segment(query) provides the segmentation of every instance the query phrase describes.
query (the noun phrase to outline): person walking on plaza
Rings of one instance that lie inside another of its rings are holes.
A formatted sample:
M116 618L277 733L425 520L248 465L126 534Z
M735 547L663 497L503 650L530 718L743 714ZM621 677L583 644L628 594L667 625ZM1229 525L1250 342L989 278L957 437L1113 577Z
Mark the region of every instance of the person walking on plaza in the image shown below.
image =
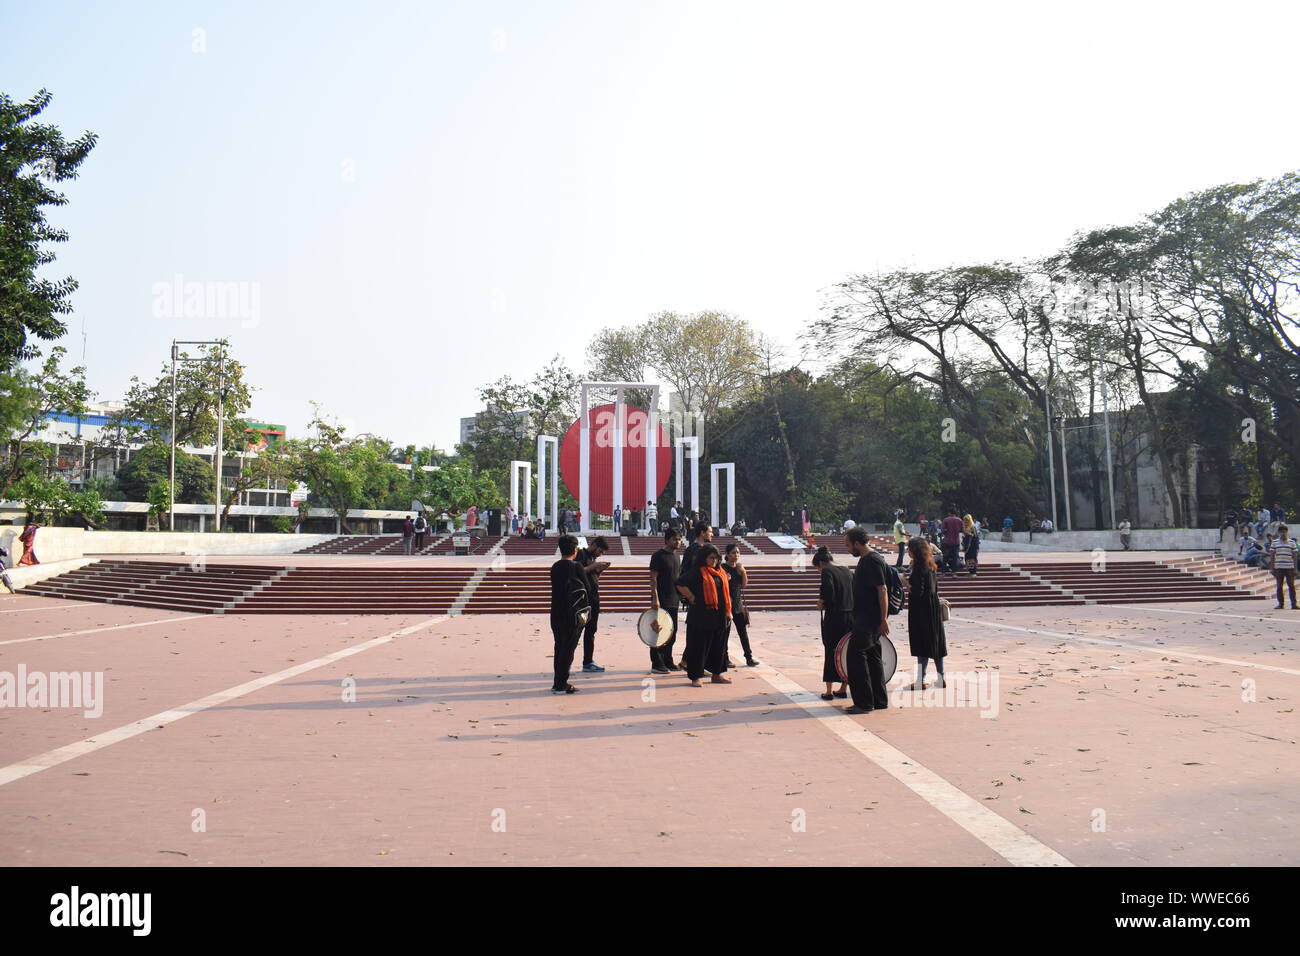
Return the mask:
M927 544L919 538L910 540L908 547L911 560L911 570L908 576L908 595L907 600L909 651L917 660L917 677L912 689L923 690L928 659L933 660L938 676L937 686L944 687L944 659L946 655L946 639L939 601L936 567Z
M836 665L837 648L841 641L847 641L852 637L853 577L848 568L834 564L833 557L826 547L822 546L814 554L811 565L820 572L818 609L822 612L820 624L821 638L824 648L823 679L826 688L820 699L827 701L837 698L844 699L848 694L843 675L839 674ZM832 689L837 679L840 685L838 690Z
M1273 543L1268 566L1275 576L1277 584L1276 591L1277 609L1283 608L1283 589L1285 584L1289 592L1291 609L1298 610L1295 585L1298 563L1296 542L1290 538L1288 526L1283 524L1278 526L1278 538Z
M752 653L748 630L750 618L744 600L744 592L748 582L748 573L740 559L740 546L733 541L725 547L723 569L728 576L734 629L739 637L747 666L752 667L759 665ZM729 656L729 652L724 646L724 654L727 658L728 666L732 666Z
M412 551L415 532L415 527L414 516L408 516L403 523L402 535L403 539L403 547L405 555L411 555Z
M416 515L413 525L414 537L414 549L417 554L423 550L428 529L428 523L422 511Z
M903 520L904 512L901 508L895 511L895 521L893 527L893 534L898 553L896 567L901 570L903 567L906 544L908 537Z
M650 534L659 534L658 512L656 503L652 500L648 500L646 504L645 514L647 529Z
M1129 519L1126 517L1119 521L1118 530L1123 551L1132 551L1132 527Z
M690 686L698 688L706 670L712 675L711 683L730 684L731 680L723 675L727 669L726 644L732 616L732 609L728 577L721 569L721 557L716 547L706 543L701 549L699 563L678 578L677 589L680 597L688 603L686 646L683 660Z
M614 507L612 516L613 522L613 528L615 536L620 535L623 521L623 513L621 505L617 504Z
M963 523L962 519L957 516L955 507L951 507L941 524L942 542L941 546L944 559L943 570L946 575L956 574Z
M552 694L573 694L578 690L568 681L575 651L586 623L586 616L582 612L587 606L586 583L576 560L578 545L576 537L565 535L559 538L560 559L551 566L550 573L551 592L550 620L554 641L554 679L552 687Z
M18 562L18 566L31 566L40 564L34 549L34 544L39 526L38 519L31 517L18 539L24 548Z
M852 635L847 648L847 680L853 704L846 712L853 714L870 712L874 709L887 709L888 701L884 678L880 637L889 634L887 575L887 562L869 547L866 530L859 527L851 530L846 536L846 545L858 560L853 579Z
M650 648L651 671L658 674L665 674L680 668L674 663L673 652L678 626L679 596L675 586L681 570L681 559L677 552L680 545L681 537L677 529L671 526L664 531L664 545L651 557L650 565L651 607L664 610L671 619L672 634L662 646Z
M974 576L977 572L980 537L978 524L973 521L972 516L967 514L963 522L963 540L962 545L965 564L969 575Z
M600 559L609 551L608 541L602 535L592 539L588 547L578 551L575 559L584 576L587 586L590 608L590 614L583 633L583 645L584 649L582 667L583 672L602 672L606 669L594 662L594 645L600 612L599 579L601 573L611 566L611 562Z
M1014 520L1009 516L1004 516L1002 523L1002 531L1001 540L1004 542L1012 542L1012 534L1014 527Z

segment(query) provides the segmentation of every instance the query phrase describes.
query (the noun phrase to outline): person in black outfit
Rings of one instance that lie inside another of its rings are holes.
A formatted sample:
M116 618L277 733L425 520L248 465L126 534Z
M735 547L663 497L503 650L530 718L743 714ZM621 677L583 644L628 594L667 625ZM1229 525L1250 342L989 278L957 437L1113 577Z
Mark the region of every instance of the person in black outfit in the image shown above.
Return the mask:
M584 577L575 559L578 543L575 537L563 534L558 541L561 558L552 565L550 571L551 595L551 627L554 639L554 680L551 693L574 693L578 691L568 680L576 647L582 631L574 617L573 598L575 590L587 588Z
M674 663L672 651L675 643L678 625L679 596L675 586L681 570L681 559L677 553L681 539L680 531L670 526L664 533L664 546L652 556L650 564L651 607L664 609L672 620L672 636L662 646L650 649L651 670L658 674L666 674L673 670L680 670L680 666Z
M712 544L712 529L707 523L697 522L691 526L694 533L694 537L688 546L681 560L681 573L683 574L695 567L699 562L701 550L704 546Z
M850 636L852 631L853 589L853 575L847 568L834 564L833 557L824 545L813 555L812 566L820 570L821 577L818 608L823 612L821 622L821 636L824 649L823 679L827 688L820 698L829 701L835 698L845 699L848 695L844 675L839 674L836 665L836 652L840 641ZM838 681L840 685L838 690L833 690L833 684Z
M740 559L740 549L738 543L732 542L726 546L723 567L729 578L733 621L735 630L740 639L747 666L752 667L759 665L752 654L748 633L749 614L744 602L744 590L748 583L748 574ZM733 666L727 653L727 666Z
M853 704L845 711L851 715L889 707L884 679L880 636L889 634L887 582L885 561L869 548L866 530L856 526L846 534L846 545L858 560L853 579L852 635L848 646L847 665L847 679Z
M944 659L946 655L946 637L940 611L937 578L937 568L927 543L914 537L908 544L912 570L908 578L908 596L907 600L909 651L917 659L918 669L914 690L923 690L927 661L933 658L938 676L937 686L944 687Z
M727 669L726 642L732 614L729 579L721 567L721 557L715 545L704 545L697 565L678 579L677 588L680 595L689 604L684 661L690 686L698 687L705 670L712 674L712 683L730 684L731 680L723 675Z
M579 550L575 559L585 578L591 609L590 615L583 634L583 644L584 650L582 668L584 672L602 672L606 669L594 662L594 646L600 611L599 586L599 577L602 571L611 566L611 562L599 560L608 552L608 542L602 535L591 540L589 547Z

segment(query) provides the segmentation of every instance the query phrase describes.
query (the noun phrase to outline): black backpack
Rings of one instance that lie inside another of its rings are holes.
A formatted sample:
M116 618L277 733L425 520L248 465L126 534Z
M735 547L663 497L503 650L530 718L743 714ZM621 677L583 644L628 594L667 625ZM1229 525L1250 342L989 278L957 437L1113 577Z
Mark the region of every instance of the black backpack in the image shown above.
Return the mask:
M569 605L574 628L584 629L590 618L592 609L587 587L579 577L575 576L570 585L569 596Z
M888 605L889 615L893 616L901 612L905 602L905 592L901 577L895 565L888 563L878 552L871 552L871 557L880 562L884 568L888 598Z

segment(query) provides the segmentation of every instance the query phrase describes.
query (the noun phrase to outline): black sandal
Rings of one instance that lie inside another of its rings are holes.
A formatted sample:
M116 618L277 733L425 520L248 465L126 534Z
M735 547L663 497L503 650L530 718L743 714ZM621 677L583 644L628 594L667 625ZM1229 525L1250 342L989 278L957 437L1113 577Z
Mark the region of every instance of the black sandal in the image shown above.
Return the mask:
M822 693L819 698L825 701L830 701L834 699L834 695L831 693Z

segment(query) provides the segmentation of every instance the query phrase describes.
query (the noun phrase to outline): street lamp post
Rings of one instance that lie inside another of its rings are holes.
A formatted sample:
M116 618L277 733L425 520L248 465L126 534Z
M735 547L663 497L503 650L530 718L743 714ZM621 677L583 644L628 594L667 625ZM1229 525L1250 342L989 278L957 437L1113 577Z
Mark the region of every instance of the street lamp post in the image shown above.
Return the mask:
M225 340L186 341L172 340L172 424L170 440L170 530L175 530L175 467L177 400L177 362L196 362L211 361L207 358L191 359L187 357L182 358L179 349L179 345L217 346L220 350L217 357L218 375L217 443L214 449L215 479L215 503L214 530L220 530L221 468L221 445L223 436L224 370L224 349L229 343Z

